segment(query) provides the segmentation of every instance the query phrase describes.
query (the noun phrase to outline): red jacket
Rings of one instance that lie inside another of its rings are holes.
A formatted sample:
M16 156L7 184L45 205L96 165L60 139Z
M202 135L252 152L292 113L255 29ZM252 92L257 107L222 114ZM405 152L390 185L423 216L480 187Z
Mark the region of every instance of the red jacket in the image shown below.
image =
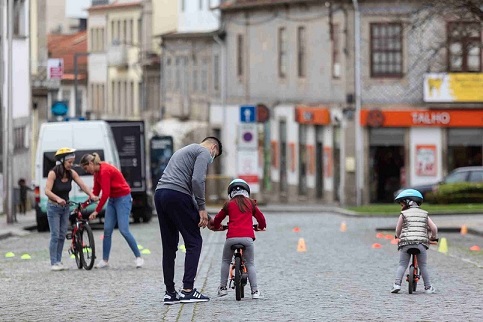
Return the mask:
M125 196L130 194L131 190L128 184L120 171L114 166L110 164L105 162L101 162L99 171L94 174L94 181L93 194L98 196L102 189L102 195L96 208L96 212L100 212L109 197L115 198Z
M248 205L248 210L243 213L239 210L237 203L234 199L230 200L219 212L215 217L213 222L215 231L216 230L221 228L221 223L227 215L229 218L227 235L226 233L226 238L249 237L255 240L255 234L253 228L253 223L252 216L257 220L259 229L266 229L266 221L264 215L254 203L250 202L248 198L245 198Z

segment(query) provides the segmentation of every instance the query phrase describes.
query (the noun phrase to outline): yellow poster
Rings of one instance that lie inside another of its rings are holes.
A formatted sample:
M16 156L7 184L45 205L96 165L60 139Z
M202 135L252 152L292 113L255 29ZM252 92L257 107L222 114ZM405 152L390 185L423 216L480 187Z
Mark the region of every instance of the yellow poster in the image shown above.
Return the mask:
M483 102L483 73L427 73L424 77L424 102Z

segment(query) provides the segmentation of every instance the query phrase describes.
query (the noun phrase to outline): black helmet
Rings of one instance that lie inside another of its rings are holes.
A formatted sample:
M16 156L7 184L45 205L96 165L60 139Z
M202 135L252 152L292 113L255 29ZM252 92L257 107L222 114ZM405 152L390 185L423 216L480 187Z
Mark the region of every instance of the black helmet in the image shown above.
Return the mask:
M250 196L250 188L246 181L242 179L234 179L229 185L227 191L229 197L233 191L236 190L243 190L247 191Z

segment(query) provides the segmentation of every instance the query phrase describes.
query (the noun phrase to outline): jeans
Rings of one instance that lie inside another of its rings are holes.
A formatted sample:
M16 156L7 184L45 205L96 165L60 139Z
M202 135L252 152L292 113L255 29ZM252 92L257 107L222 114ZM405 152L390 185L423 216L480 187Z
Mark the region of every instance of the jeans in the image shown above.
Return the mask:
M229 274L230 265L234 252L231 248L232 245L237 244L241 244L245 246L245 250L243 252L243 256L245 260L251 291L254 292L258 290L257 283L257 279L256 270L254 262L254 240L250 237L238 237L236 238L227 238L224 245L222 258L220 286L226 287Z
M136 257L141 257L136 241L129 230L129 220L132 204L132 199L130 194L128 195L116 198L109 198L105 213L104 228L103 251L103 260L108 262L111 248L112 235L116 222L118 225L119 231L126 241Z
M164 281L167 291L171 293L175 291L175 285L174 281L176 252L178 248L179 234L181 233L186 247L186 251L184 267L183 284L183 289L193 289L203 242L199 226L200 217L192 196L184 193L168 189L160 189L155 191L155 203L160 229L163 253L162 256L162 262Z
M61 262L62 257L62 253L66 234L69 222L70 209L68 205L64 206L59 205L54 203L48 202L47 205L47 214L51 237L50 242L49 248L51 265Z

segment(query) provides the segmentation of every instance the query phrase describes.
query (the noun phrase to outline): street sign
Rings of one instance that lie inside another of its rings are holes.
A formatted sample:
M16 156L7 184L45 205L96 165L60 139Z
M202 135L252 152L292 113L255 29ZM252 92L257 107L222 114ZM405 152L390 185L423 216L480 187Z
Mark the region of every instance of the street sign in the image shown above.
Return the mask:
M243 106L240 106L240 122L245 123L252 123L256 122L256 107L254 106L247 105Z
M259 186L258 179L259 181L258 172L258 150L239 150L237 153L237 169L238 177L244 180L248 183L250 187L251 193L257 193L260 191Z
M63 116L67 114L68 110L68 101L54 101L51 107L51 109L52 115L57 116Z
M63 76L64 70L64 62L62 58L50 58L52 59L48 59L47 65L48 79L52 79L61 80Z
M255 123L241 123L239 125L238 149L258 149L258 139L257 124Z

